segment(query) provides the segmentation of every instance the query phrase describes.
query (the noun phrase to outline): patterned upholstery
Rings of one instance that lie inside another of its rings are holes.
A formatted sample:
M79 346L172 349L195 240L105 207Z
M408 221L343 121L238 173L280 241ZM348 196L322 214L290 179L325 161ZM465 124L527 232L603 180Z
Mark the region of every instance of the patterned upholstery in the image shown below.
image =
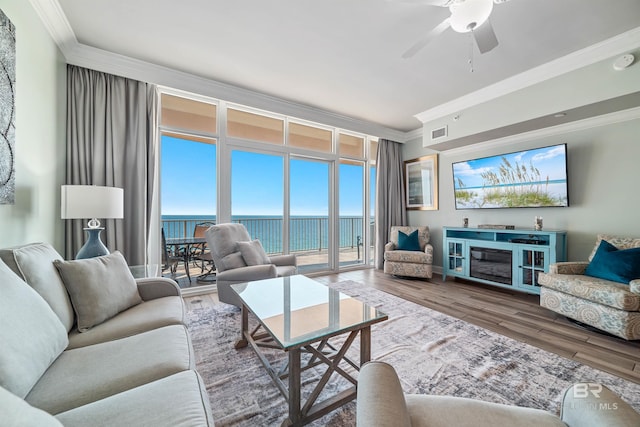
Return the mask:
M583 275L589 262L564 262L550 265L549 273L540 273L539 280L541 286L540 305L563 315L629 340L640 339L640 279L631 281L628 285ZM595 247L588 259L591 260L602 239L608 241L619 249L626 249L640 246L640 239L634 238L625 238L601 234L597 238Z
M384 260L384 272L391 275L424 278L432 278L433 248L429 242L430 238L429 226L392 226L390 236L390 241L385 245ZM399 230L406 234L409 234L418 229L418 235L421 251L413 251L397 250Z

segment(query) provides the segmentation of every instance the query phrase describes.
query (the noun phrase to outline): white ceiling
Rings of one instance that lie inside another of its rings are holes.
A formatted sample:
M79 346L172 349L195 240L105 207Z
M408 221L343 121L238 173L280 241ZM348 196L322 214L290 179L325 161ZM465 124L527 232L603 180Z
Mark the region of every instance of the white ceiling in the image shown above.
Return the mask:
M373 123L404 132L419 128L421 124L414 116L503 80L626 32L640 26L640 0L513 0L495 6L490 19L500 43L492 52L480 55L468 34L458 34L449 29L411 59L401 59L402 54L427 32L448 16L448 9L424 4L431 0L280 0L276 1L250 0L47 0L62 11L55 19L67 21L77 43L301 104ZM475 71L470 74L468 62L472 45Z

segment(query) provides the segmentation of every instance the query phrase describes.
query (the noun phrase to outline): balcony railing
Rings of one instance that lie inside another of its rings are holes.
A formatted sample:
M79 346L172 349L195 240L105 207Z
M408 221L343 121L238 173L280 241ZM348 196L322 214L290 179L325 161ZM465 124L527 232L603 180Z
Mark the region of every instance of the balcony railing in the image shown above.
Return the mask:
M296 252L321 251L328 249L328 217L291 217L289 227L289 250L292 254ZM234 217L231 222L244 224L252 238L260 240L267 253L276 254L283 252L282 237L282 231L283 219L275 217ZM355 249L359 251L364 242L363 217L339 217L339 249ZM197 217L179 219L163 218L162 225L167 238L192 236L196 225L203 222L216 222L209 218ZM370 232L372 240L374 232ZM374 224L370 224L371 231Z

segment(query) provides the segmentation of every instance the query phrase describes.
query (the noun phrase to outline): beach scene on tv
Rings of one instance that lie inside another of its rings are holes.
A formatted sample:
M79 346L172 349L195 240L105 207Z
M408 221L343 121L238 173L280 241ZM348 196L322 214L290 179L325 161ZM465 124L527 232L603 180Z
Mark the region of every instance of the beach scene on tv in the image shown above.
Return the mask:
M454 163L453 170L456 209L531 207L568 207L568 193L566 163L566 144L553 146Z

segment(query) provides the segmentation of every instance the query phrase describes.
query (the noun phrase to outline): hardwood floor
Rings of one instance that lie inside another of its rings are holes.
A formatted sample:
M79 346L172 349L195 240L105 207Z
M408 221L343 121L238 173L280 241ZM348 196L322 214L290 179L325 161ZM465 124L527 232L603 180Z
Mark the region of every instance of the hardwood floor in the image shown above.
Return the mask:
M600 332L581 327L562 316L539 306L539 296L531 295L476 283L452 280L443 282L440 275L435 274L431 282L417 279L402 279L387 275L380 270L365 269L348 271L328 275L312 276L315 280L327 284L348 280L352 280L369 285L375 288L501 334L640 384L640 341L628 341ZM202 295L198 298L185 298L187 302L202 300Z
M379 270L367 269L315 277L314 279L323 283L332 283L347 280L354 280L430 308L498 333L607 372L640 384L640 341L629 341L579 326L560 315L539 306L539 296L531 295L476 283L450 280L443 282L440 275L434 275L431 282L415 279L400 279L385 274Z

